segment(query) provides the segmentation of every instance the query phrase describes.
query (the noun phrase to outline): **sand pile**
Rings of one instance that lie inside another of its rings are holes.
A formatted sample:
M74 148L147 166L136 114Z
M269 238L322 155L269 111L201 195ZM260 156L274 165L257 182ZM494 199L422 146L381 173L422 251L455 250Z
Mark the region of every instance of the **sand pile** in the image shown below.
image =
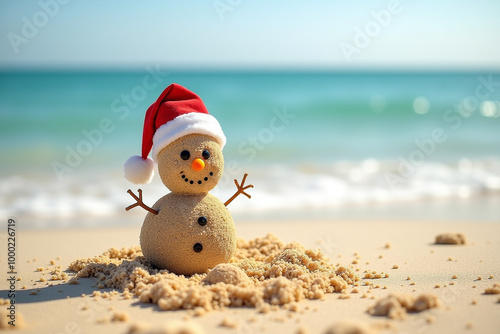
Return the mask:
M127 334L204 334L205 332L202 327L198 324L194 322L186 321L188 322L178 321L174 321L157 328L152 327L147 324L133 324L129 329Z
M488 288L485 289L484 293L487 294L500 294L500 283L494 283L492 287ZM499 300L500 302L500 299Z
M331 264L319 250L306 249L298 243L283 244L279 239L271 235L248 241L238 240L236 252L230 263L218 265L207 274L197 274L188 277L153 268L144 258L139 247L125 248L120 250L113 248L99 256L74 261L69 268L77 273L77 278L94 277L99 280L98 288L114 288L122 291L125 298L138 297L141 302L157 304L163 310L192 309L201 312L233 306L252 306L263 312L305 299L320 299L327 293L340 292L359 279L347 268Z
M391 294L377 301L378 302L367 311L372 315L377 316L386 316L392 319L405 319L408 312L420 312L432 308L440 307L441 302L437 296L433 294L421 294L420 296L416 297L412 295L404 294Z
M192 321L173 321L160 327L152 327L147 324L134 324L129 327L127 334L203 334L207 332L198 324ZM374 334L378 332L364 323L349 321L342 321L329 326L322 334ZM294 333L299 334L309 334L310 332L305 328L300 328ZM230 326L226 327L235 328Z
M464 234L460 233L442 233L444 234L440 234L435 237L435 244L449 244L462 245L466 244L466 239Z
M0 330L10 330L21 329L26 327L23 315L18 312L13 315L14 319L10 318L11 314L6 305L11 305L9 299L0 299Z
M363 323L350 321L342 321L344 322L339 322L332 325L328 327L324 334L373 334L377 332L371 328L367 325Z

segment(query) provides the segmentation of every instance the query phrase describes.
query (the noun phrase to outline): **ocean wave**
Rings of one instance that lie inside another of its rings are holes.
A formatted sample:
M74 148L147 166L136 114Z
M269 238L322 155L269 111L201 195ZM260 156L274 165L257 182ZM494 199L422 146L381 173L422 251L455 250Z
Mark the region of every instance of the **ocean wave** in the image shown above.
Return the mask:
M401 161L384 161L373 159L358 161L341 161L324 166L310 164L257 166L249 166L247 184L252 183L255 187L249 190L252 196L251 200L241 197L230 204L230 212L241 217L248 215L262 215L281 210L302 213L312 210L332 209L355 205L383 204L440 199L465 199L480 196L497 196L500 192L500 159L494 157L475 160L464 159L451 163L426 162L412 170ZM97 218L118 218L127 216L139 219L145 214L139 208L126 213L124 208L134 202L126 192L129 188L136 191L138 187L126 182L120 172L102 172L66 177L65 182L55 182L50 178L30 175L6 177L0 180L0 214L5 217L29 216L27 226L42 227L54 225L54 221L64 222L55 225L72 226L72 221ZM242 174L232 175L227 171L212 193L223 201L230 197L235 191L233 178L241 180ZM145 203L153 203L168 192L156 174L151 184L142 186Z

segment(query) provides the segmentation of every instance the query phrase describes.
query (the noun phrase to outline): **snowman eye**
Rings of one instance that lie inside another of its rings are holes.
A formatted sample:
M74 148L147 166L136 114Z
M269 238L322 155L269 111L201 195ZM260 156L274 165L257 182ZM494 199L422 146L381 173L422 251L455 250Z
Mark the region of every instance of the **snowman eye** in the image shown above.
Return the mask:
M193 250L198 253L202 251L203 247L202 244L198 243L197 243L193 246Z
M208 150L204 150L202 153L203 158L206 159L210 158L210 152Z
M186 150L184 150L180 153L180 157L184 160L188 160L190 157L190 152Z

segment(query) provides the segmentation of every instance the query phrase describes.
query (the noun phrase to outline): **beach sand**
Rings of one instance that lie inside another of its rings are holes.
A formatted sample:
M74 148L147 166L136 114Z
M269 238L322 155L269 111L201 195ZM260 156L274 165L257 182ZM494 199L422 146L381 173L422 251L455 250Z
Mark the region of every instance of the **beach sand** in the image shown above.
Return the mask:
M349 287L344 293L331 293L318 300L305 299L297 303L293 311L284 308L266 313L259 313L257 309L248 307L232 307L196 316L192 310L162 311L157 305L141 303L137 298L125 299L118 293L112 299L90 296L96 290L104 292L112 289L97 289L95 278L81 278L80 284L74 285L61 280L51 281L49 272L60 264L64 270L76 259L97 256L112 247L120 248L139 245L140 227L41 231L17 231L17 274L16 313L22 315L25 325L16 332L25 333L126 333L139 323L156 328L179 321L189 325L196 323L206 333L324 333L333 325L348 321L364 325L369 331L423 333L497 333L500 326L500 294L484 294L485 290L500 282L500 225L493 223L463 223L380 221L317 221L313 222L260 222L236 223L238 237L248 240L271 233L286 243L296 241L308 248L319 248L332 262L351 268L360 278L358 287ZM393 293L400 293L416 297L432 292L440 301L440 307L409 314L403 319L392 319L388 317L371 315L368 311L377 301ZM459 232L465 234L467 245L434 245L436 235L448 232ZM365 279L365 270L383 273L382 278ZM0 298L7 298L7 282L2 278ZM3 250L0 264L6 273L7 260ZM7 234L1 233L2 249L6 249Z

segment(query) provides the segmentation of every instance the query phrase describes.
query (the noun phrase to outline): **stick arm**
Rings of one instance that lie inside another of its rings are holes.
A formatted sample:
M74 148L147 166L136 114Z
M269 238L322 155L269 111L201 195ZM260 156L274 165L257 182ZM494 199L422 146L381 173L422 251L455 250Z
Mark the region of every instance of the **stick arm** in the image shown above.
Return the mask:
M244 191L247 189L255 187L252 185L244 186L246 179L248 175L249 174L245 173L242 180L241 185L240 185L236 179L234 179L237 189L236 193L223 204L226 206L232 202L238 195L242 194L249 198L250 200L251 196Z
M139 206L152 213L156 215L160 212L144 204L142 200L142 190L138 188L138 192L139 196L136 196L130 189L126 192L129 193L136 201L137 202L125 208L126 211L128 211L133 208Z

